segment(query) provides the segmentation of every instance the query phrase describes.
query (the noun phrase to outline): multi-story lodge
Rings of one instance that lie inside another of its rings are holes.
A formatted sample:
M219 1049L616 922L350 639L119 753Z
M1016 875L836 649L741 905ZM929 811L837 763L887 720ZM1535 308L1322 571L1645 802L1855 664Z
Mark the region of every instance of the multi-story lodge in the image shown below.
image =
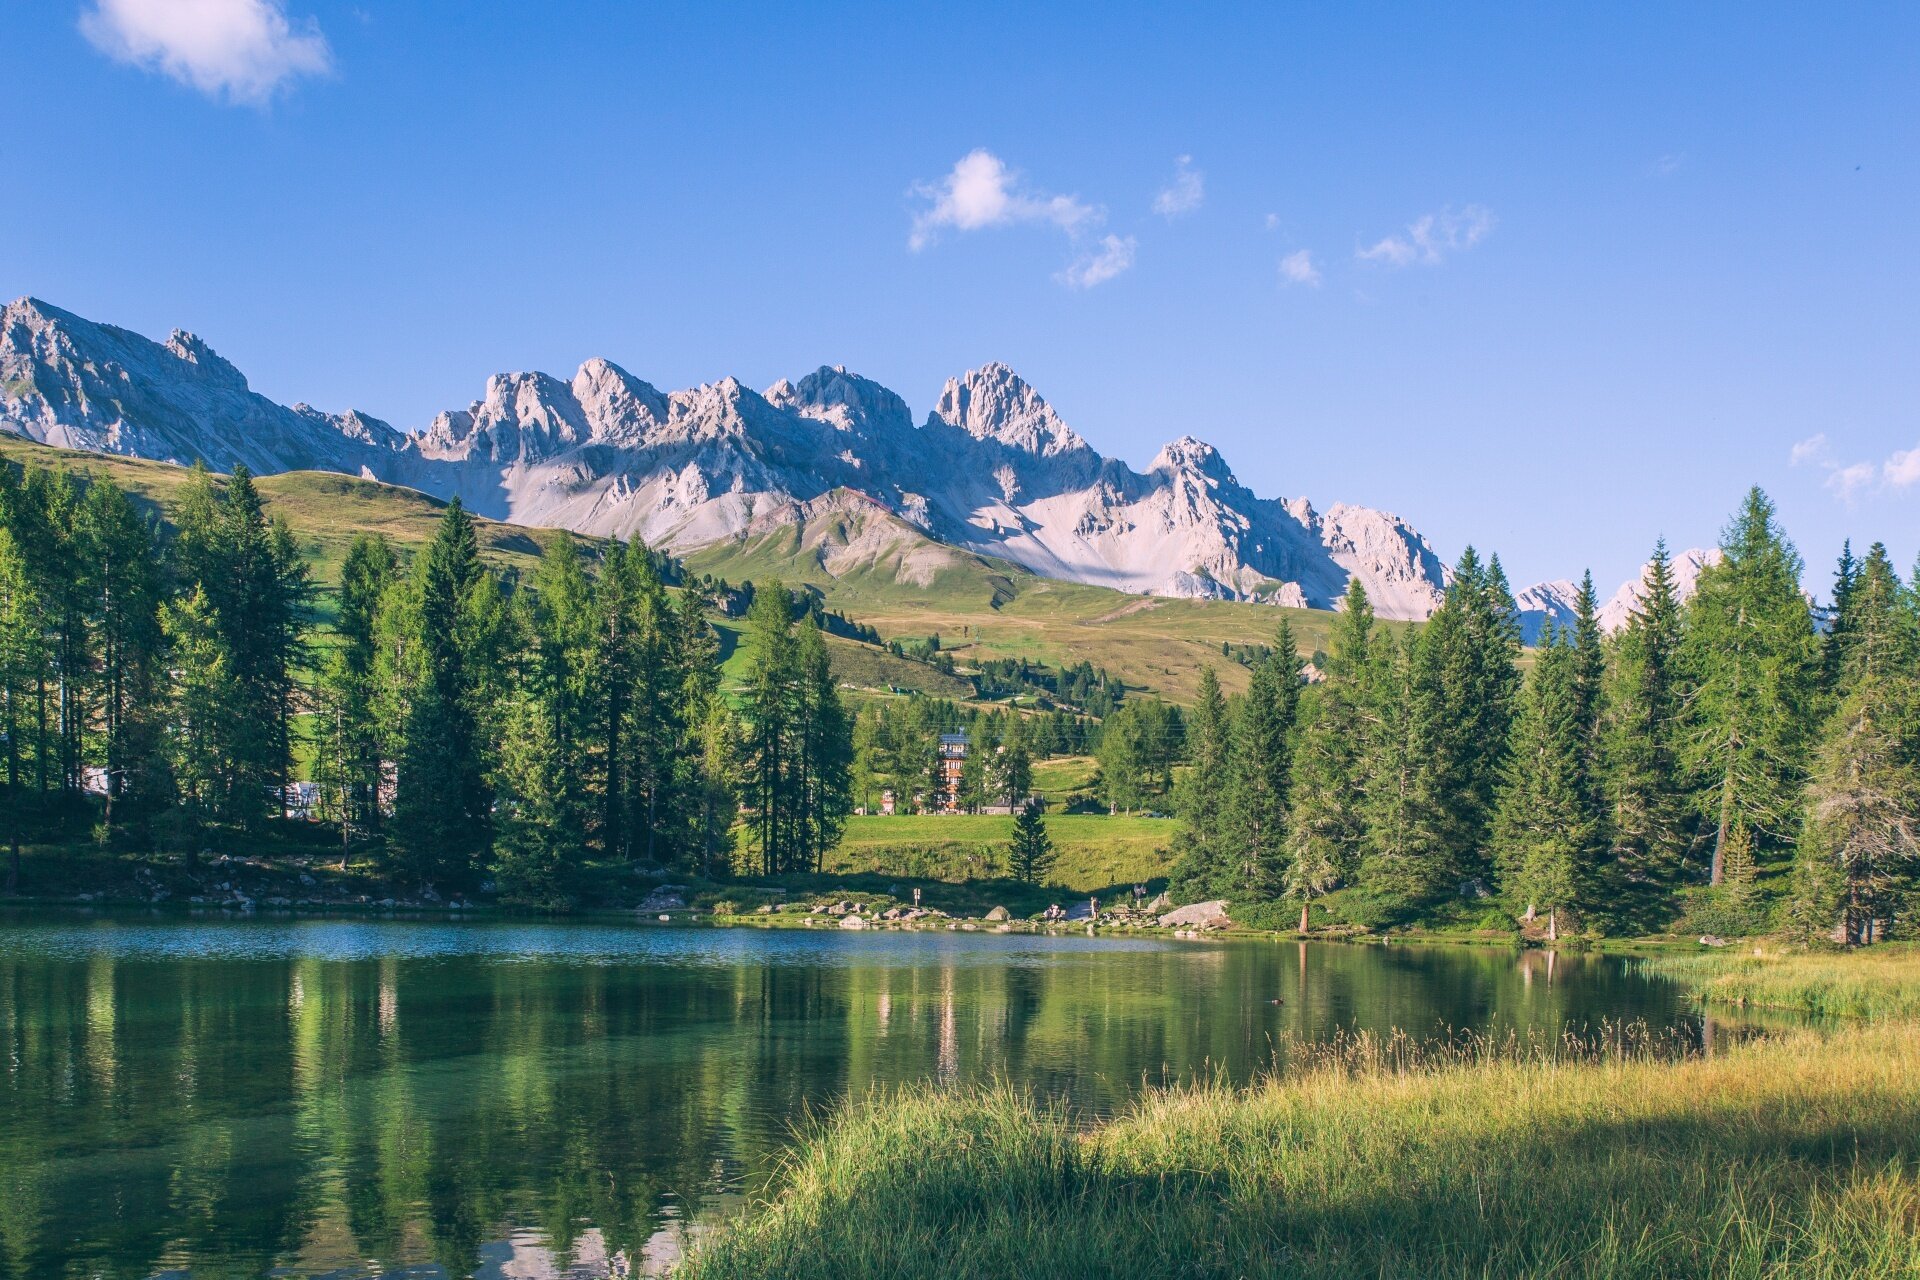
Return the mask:
M968 735L964 732L940 734L938 742L934 803L935 812L956 813L960 811L962 792L962 775L969 745Z

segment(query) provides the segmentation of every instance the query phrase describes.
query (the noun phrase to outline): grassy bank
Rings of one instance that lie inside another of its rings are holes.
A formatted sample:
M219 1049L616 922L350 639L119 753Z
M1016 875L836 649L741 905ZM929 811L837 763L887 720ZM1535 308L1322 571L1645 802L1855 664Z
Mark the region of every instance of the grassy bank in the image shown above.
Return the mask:
M1704 1003L1719 1006L1791 1010L1824 1016L1878 1019L1920 1017L1920 946L1895 943L1851 953L1712 954L1662 957L1646 961L1646 969L1688 985Z
M899 876L948 881L991 878L1004 873L1003 863L1012 832L1012 819L1004 816L968 815L901 815L850 818L840 845L826 857L824 869L831 874ZM1173 819L1093 814L1050 814L1045 823L1058 856L1047 880L1068 892L1093 893L1114 886L1161 880L1168 874L1175 823Z
M1380 1053L1355 1052L1243 1092L1207 1087L1150 1093L1115 1119L1084 1132L1068 1116L1006 1090L961 1097L930 1090L867 1101L809 1137L770 1207L716 1233L695 1252L679 1279L849 1277L1632 1276L1914 1277L1920 1268L1920 1026L1891 1024L1745 1045L1711 1058L1669 1062L1637 1054L1574 1062L1541 1055L1407 1067Z

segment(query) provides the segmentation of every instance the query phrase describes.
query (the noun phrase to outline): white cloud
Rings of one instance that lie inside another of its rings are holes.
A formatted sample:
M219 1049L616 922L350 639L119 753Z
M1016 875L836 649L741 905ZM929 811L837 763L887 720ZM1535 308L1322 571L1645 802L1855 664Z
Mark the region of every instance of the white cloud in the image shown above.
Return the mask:
M1281 217L1276 213L1271 212L1265 215L1264 223L1265 227L1269 232L1278 229L1281 224Z
M1920 446L1913 449L1895 451L1884 463L1882 469L1885 482L1895 488L1905 489L1920 481Z
M1322 284L1321 274L1314 264L1310 250L1302 249L1287 255L1280 260L1279 271L1282 282L1289 285L1302 285L1317 288Z
M88 40L109 57L134 66L163 73L213 98L260 105L297 77L328 73L332 64L331 51L316 22L291 23L280 0L93 0L92 8L81 15L80 28Z
M1663 177L1672 175L1684 166L1686 157L1683 153L1671 153L1661 155L1649 166L1649 176Z
M1083 289L1095 287L1123 273L1133 265L1137 245L1136 238L1108 234L1100 240L1097 248L1081 256L1057 275L1056 279L1070 287Z
M1894 451L1882 462L1859 461L1844 465L1835 459L1828 437L1822 432L1793 444L1789 457L1791 467L1815 466L1824 472L1823 486L1844 501L1851 502L1860 492L1876 485L1881 489L1904 490L1920 483L1920 447Z
M1496 222L1492 212L1482 205L1470 204L1457 211L1450 207L1421 217L1407 227L1403 235L1388 235L1371 245L1356 250L1356 256L1363 261L1381 262L1394 267L1404 267L1412 264L1437 265L1450 255L1471 248L1490 233Z
M1871 484L1879 471L1873 463L1860 462L1844 466L1829 464L1825 486L1836 494L1844 501L1850 501L1859 490Z
M949 174L938 182L915 184L914 194L932 203L914 216L908 247L916 252L933 243L942 229L965 231L1023 223L1050 223L1072 234L1101 220L1101 211L1071 196L1051 196L1022 188L1019 175L986 149L976 149L960 159Z
M1158 193L1153 203L1153 212L1170 220L1198 210L1204 201L1204 173L1192 168L1192 158L1188 154L1176 158L1176 172L1172 182Z
M1793 444L1790 454L1790 465L1796 467L1827 460L1830 455L1828 437L1823 433L1819 433Z

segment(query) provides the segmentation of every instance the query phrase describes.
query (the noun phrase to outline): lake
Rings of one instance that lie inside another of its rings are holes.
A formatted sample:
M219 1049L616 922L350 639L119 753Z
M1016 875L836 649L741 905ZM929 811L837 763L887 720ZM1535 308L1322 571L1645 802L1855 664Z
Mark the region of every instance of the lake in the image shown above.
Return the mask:
M1010 1079L1098 1116L1147 1083L1217 1072L1241 1081L1273 1063L1277 1042L1360 1029L1433 1037L1452 1027L1551 1035L1634 1018L1693 1037L1696 1021L1679 993L1617 959L1484 949L937 932L865 933L623 925L47 916L0 916L0 1267L6 1277L482 1277L523 1280L659 1273L703 1224L747 1204L807 1113L890 1084Z

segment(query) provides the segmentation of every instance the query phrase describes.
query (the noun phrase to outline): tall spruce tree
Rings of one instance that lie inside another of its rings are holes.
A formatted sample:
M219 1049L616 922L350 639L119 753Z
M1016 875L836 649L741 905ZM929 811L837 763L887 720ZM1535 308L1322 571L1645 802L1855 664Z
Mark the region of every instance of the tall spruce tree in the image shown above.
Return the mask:
M1280 891L1286 867L1287 810L1292 764L1292 736L1300 698L1299 659L1288 624L1282 618L1273 655L1257 665L1234 723L1231 750L1231 796L1232 886L1236 896L1256 899L1270 897Z
M1057 856L1046 828L1039 803L1030 800L1019 807L1015 815L1014 828L1008 852L1008 867L1015 879L1030 885L1038 885L1051 870Z
M384 754L377 704L378 617L383 602L395 583L398 559L384 536L361 534L351 544L342 566L334 630L336 642L323 673L321 741L327 745L325 764L336 782L343 825L343 845L355 827L370 834L379 831L382 816L380 795Z
M1186 770L1176 790L1175 801L1180 823L1176 841L1178 859L1171 878L1173 892L1186 899L1210 898L1225 889L1231 879L1229 824L1232 800L1232 716L1212 666L1201 670L1196 700L1188 718Z
M1809 785L1795 909L1803 933L1820 934L1839 916L1843 940L1850 944L1873 942L1880 922L1893 919L1913 885L1920 858L1920 644L1913 602L1892 568L1885 547L1876 542L1859 565L1850 584L1842 616L1849 639L1834 671L1836 704L1820 736Z
M1796 834L1816 679L1817 647L1811 612L1800 588L1802 561L1776 522L1774 504L1755 486L1722 535L1723 559L1703 570L1687 614L1683 659L1692 688L1681 746L1682 761L1695 783L1697 807L1714 832L1709 881L1716 886L1731 878L1750 889L1749 871L1761 857L1790 846Z
M793 785L796 827L795 852L800 867L820 873L826 851L838 844L851 806L851 726L837 689L823 633L811 617L799 627L795 655L795 735L798 752Z
M153 522L137 510L123 489L102 477L89 482L81 511L82 537L89 565L87 577L98 664L99 752L110 817L115 799L147 793L157 745L158 723L154 713L161 673L159 612L164 594Z
M9 895L20 889L22 832L26 806L22 748L36 694L46 679L47 651L43 611L26 558L11 530L0 523L0 734L4 735L6 775L5 813L9 858L5 887Z
M1657 543L1645 577L1641 600L1613 641L1600 729L1601 773L1614 888L1622 895L1622 906L1635 909L1670 892L1688 849L1689 797L1678 759L1678 721L1684 696L1680 665L1683 614L1664 538Z
M1359 878L1392 914L1406 916L1445 890L1458 869L1458 821L1451 808L1459 799L1449 788L1449 735L1440 672L1441 647L1431 630L1422 630L1397 643L1390 633L1379 636L1372 650L1370 679L1372 726L1366 742L1364 798L1367 840Z
M1503 891L1530 923L1541 909L1548 914L1548 939L1557 939L1562 915L1584 911L1590 900L1600 836L1587 785L1586 752L1590 728L1584 721L1581 656L1576 638L1558 636L1551 624L1529 679L1507 759L1492 834L1492 854Z
M745 693L747 781L746 802L750 812L751 837L759 858L761 875L772 875L799 869L800 857L793 818L796 743L794 717L798 663L791 600L782 583L776 580L757 588L747 618L750 669Z
M491 743L486 735L494 710L485 704L495 690L491 666L500 656L498 591L480 558L474 521L457 498L447 508L431 542L419 558L406 593L395 593L409 663L397 737L397 792L392 828L399 855L399 869L426 884L465 885L488 859L492 834Z
M1372 669L1371 650L1374 615L1363 585L1357 576L1351 579L1333 633L1321 683L1304 693L1292 768L1285 891L1301 900L1300 933L1309 932L1311 902L1349 878L1357 867L1366 837L1364 786L1365 741L1372 727L1366 682Z

